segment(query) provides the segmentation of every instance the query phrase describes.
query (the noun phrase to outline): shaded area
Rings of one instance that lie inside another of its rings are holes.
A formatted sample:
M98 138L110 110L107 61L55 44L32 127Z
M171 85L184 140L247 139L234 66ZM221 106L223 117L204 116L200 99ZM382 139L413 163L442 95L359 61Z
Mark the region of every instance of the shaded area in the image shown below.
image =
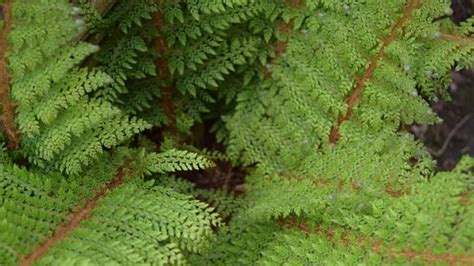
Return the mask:
M425 144L435 160L437 160L439 170L445 171L452 170L463 155L474 156L474 69L457 71L455 68L452 73L452 77L453 81L449 88L449 93L452 99L442 99L432 105L432 109L443 119L442 123L433 126L423 125L416 125L412 126L412 133ZM453 0L452 9L454 10L452 20L458 23L465 20L474 14L474 0Z
M420 140L424 142L430 152L437 161L440 170L449 170L453 169L461 157L466 154L474 157L474 70L464 70L466 71L453 72L453 82L448 89L453 101L445 100L441 100L432 105L432 109L443 119L442 123L432 126L420 125L413 128L416 135Z
M452 6L451 6L454 12L452 18L453 21L457 23L464 21L473 15L474 0L453 0L452 2Z
M227 192L239 194L244 192L244 180L247 173L246 169L234 166L229 161L225 160L214 159L216 166L212 168L198 171L179 172L178 176L182 177L194 183L197 188L210 189L221 189ZM217 151L225 154L225 146L218 142L212 130L212 126L215 121L211 120L201 124L195 125L192 130L193 133L190 142L196 147L200 149L206 149L210 151Z

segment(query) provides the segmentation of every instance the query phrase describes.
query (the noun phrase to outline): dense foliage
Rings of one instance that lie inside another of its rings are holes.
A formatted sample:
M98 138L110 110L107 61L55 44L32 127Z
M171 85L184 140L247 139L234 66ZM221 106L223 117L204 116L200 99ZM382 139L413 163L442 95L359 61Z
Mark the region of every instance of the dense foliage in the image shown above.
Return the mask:
M0 264L10 265L111 265L162 264L223 265L287 265L474 264L474 159L465 157L453 172L436 172L434 162L423 146L404 130L404 125L439 122L429 105L440 97L446 98L451 70L474 66L473 17L457 26L447 18L452 13L448 0L345 0L141 0L127 1L7 0L2 3L3 22L0 43L0 92L4 149L0 155ZM182 177L220 164L224 160L245 171L245 193L237 196L225 189L209 190L198 188ZM212 138L225 147L221 151L204 149L195 140Z

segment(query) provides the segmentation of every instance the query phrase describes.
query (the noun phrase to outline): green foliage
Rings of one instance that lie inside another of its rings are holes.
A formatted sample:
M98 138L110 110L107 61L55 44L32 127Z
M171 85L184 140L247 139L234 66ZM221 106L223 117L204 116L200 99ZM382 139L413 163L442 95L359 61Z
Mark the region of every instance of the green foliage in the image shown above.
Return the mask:
M77 174L92 163L102 152L104 148L111 148L121 143L149 126L146 122L135 118L130 118L122 111L110 103L99 98L91 98L89 94L114 81L104 71L77 67L86 57L99 50L98 46L83 43L73 46L69 43L77 33L67 1L56 1L43 0L39 1L15 1L14 17L23 23L17 23L9 37L10 47L9 55L10 67L13 78L11 92L12 98L18 105L17 109L19 129L22 134L22 150L31 162L45 169L55 169L70 174Z
M453 172L436 172L433 160L423 146L404 130L403 124L439 122L429 104L446 96L451 71L474 66L473 17L458 26L440 17L450 13L448 0L425 1L413 0L368 1L194 0L118 0L106 14L99 14L92 1L82 0L74 7L65 0L14 0L14 28L9 37L10 99L17 105L15 121L21 134L21 148L17 151L0 151L0 264L15 265L52 241L34 264L137 265L291 265L472 264L474 254L473 159L464 158ZM246 172L243 196L219 189L206 190L180 177L183 171L200 171L200 177L213 174L202 170L215 166L214 160L228 161ZM221 150L206 133L209 127L226 152L208 151L206 143Z
M195 153L191 153L186 151L181 151L172 149L159 153L154 153L147 156L146 155L145 162L147 166L145 173L162 173L180 171L184 171L206 169L215 165L209 160Z
M153 40L158 35L151 20L152 13L157 10L156 1L150 0L131 1L119 0L105 17L100 16L92 5L85 1L81 1L81 11L83 18L89 26L96 39L101 40L101 49L94 58L100 65L100 69L112 77L113 81L95 94L95 97L106 99L120 106L123 111L132 115L140 117L153 125L160 126L166 122L166 118L161 109L153 108L160 98L162 82L157 79L157 72L154 62L158 55L153 49Z
M110 264L180 264L185 262L187 252L201 252L207 247L209 238L213 235L212 226L217 226L220 222L216 215L212 213L205 203L194 200L190 197L161 186L157 186L133 177L127 177L127 182L119 186L99 200L91 215L91 219L85 220L59 243L53 247L39 263L40 265L61 264L93 264L97 265ZM13 265L18 261L18 256L28 255L31 250L53 234L56 226L67 222L67 214L80 204L83 199L81 195L85 195L94 188L90 178L77 178L72 182L57 174L42 175L33 173L17 167L3 164L0 169L0 244L0 260L2 264ZM112 172L106 177L102 177L102 181L115 178Z
M406 133L398 132L401 124L437 122L425 99L435 99L437 95L444 95L451 69L459 59L471 55L474 43L462 39L463 26L457 28L446 22L432 22L449 8L448 3L441 1L424 2L418 7L409 6L417 1L390 1L381 6L377 0L342 4L337 1L333 4L307 4L293 20L295 28L291 33L285 52L271 68L272 79L255 79L237 95L237 105L233 114L225 117L229 138L228 152L233 160L247 165L258 164L256 172L247 177L247 207L234 217L230 230L214 246L220 246L206 257L216 264L253 264L274 265L284 262L290 265L335 264L359 264L408 263L412 254L417 264L428 261L445 262L442 255L456 257L455 261L467 263L474 253L467 240L474 237L471 224L472 206L460 203L462 197L472 197L472 161L466 161L453 173L433 174L433 164L427 152ZM442 36L447 32L459 36L458 42ZM335 142L332 138L335 129L340 137ZM249 254L234 252L245 248ZM256 245L250 248L246 244L254 241ZM403 24L392 30L398 21ZM354 104L347 101L355 96Z
M202 114L207 114L212 109L233 106L237 90L241 90L245 79L258 74L257 68L262 69L267 59L272 50L268 42L273 34L275 26L273 22L283 9L282 1L267 0L263 1L166 1L160 6L165 18L165 26L159 33L166 38L168 47L169 71L173 74L175 87L178 95L176 106L178 111L177 120L177 125L181 131L187 132L193 123L202 121ZM265 32L265 36L261 36L261 31Z
M141 177L144 173L200 169L211 166L212 162L198 155L185 151L170 150L160 154L145 154L141 157L130 158L132 154L140 153L130 149L118 149L114 160L108 159L104 149L110 149L150 126L144 120L128 117L127 110L122 110L118 101L103 91L116 84L124 85L128 77L138 79L154 74L154 65L149 63L146 69L134 68L138 58L135 51L145 53L147 48L142 39L128 35L97 55L98 67L80 67L86 58L99 51L99 46L84 43L72 44L71 40L79 33L71 16L71 8L67 1L19 1L14 2L15 29L10 35L9 61L12 78L11 96L18 105L17 123L21 132L22 147L19 154L26 156L36 166L28 170L11 164L8 153L3 152L0 169L0 261L2 265L14 265L32 253L34 249L62 233L56 229L62 225L68 233L37 262L44 265L57 264L184 264L189 254L204 251L213 235L213 229L221 223L216 214L204 203L153 182L147 182ZM74 218L78 216L81 222L68 228ZM131 26L125 20L123 30ZM108 190L100 191L107 184Z
M188 181L178 178L174 176L160 176L159 179L160 184L166 187L172 188L174 190L178 192L186 194L193 195L198 198L203 199L212 206L219 215L223 218L228 218L242 207L244 202L241 197L239 197L231 193L226 192L222 190L212 190L195 188L194 184Z
M372 198L365 193L365 197L349 198L345 196L345 188L331 194L323 194L316 185L305 183L297 188L288 184L279 184L281 188L279 192L267 192L279 201L275 204L269 197L250 201L254 203L263 201L275 208L290 200L293 206L304 205L314 207L314 212L297 215L297 210L287 219L280 218L275 220L262 214L262 210L245 210L235 215L228 230L212 245L216 247L205 256L194 257L196 265L206 264L219 265L275 265L284 262L290 265L306 265L319 264L342 265L363 264L378 265L384 262L395 265L405 265L409 262L415 265L426 265L426 256L444 266L442 257L446 255L461 258L472 254L473 226L473 208L468 203L472 198L472 189L474 173L472 171L474 160L465 158L453 173L441 173L432 177L430 181L420 180L410 188L410 194L399 197L381 196ZM309 194L316 198L319 192L323 195L315 199L303 196ZM364 185L359 184L362 191L371 190ZM417 254L412 262L408 253ZM283 190L292 190L293 195ZM275 197L284 193L287 195Z

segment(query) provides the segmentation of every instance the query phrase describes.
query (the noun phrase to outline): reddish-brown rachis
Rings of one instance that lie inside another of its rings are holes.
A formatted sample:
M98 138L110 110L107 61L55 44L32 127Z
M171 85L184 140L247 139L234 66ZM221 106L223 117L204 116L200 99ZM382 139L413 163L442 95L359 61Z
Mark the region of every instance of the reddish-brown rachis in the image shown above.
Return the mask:
M159 53L159 57L155 61L155 65L158 71L159 71L160 79L166 81L164 82L169 82L171 76L169 72L169 61L167 57L168 50L166 37L161 34L164 34L163 29L165 28L164 13L158 12L153 15L154 27L160 32L160 36L157 37L154 42L154 46L155 50ZM161 104L163 110L167 116L169 121L167 129L171 134L175 135L177 131L176 124L176 116L175 105L173 101L173 97L175 90L172 84L162 88L162 94L161 92L162 100Z
M401 17L395 24L390 31L389 35L383 40L381 48L376 57L370 61L369 65L362 75L356 79L356 84L352 94L347 97L346 100L347 108L345 114L341 114L337 119L337 123L331 130L329 138L330 143L335 144L338 142L340 135L339 130L342 124L352 117L354 107L358 102L365 87L367 81L371 79L379 63L385 57L385 50L388 46L399 38L398 31L404 27L411 17L413 12L422 6L422 0L409 0Z
M4 131L8 141L7 147L13 150L19 148L20 142L20 135L15 126L15 105L10 101L9 94L9 82L10 84L8 69L7 71L8 62L7 58L8 44L7 38L12 28L12 0L8 0L2 7L4 15L4 27L0 34L0 100L2 105L3 113L1 119Z
M65 224L58 227L53 235L31 251L29 255L20 258L19 263L20 266L27 266L33 264L40 259L53 247L58 243L67 237L68 233L76 229L81 222L91 217L92 212L97 206L97 202L104 197L107 192L111 191L124 182L124 173L122 169L119 169L114 179L99 189L93 198L86 200L85 204L77 209L72 213L71 213L69 221Z
M392 247L393 244L383 243L380 239L376 239L366 236L360 236L351 239L347 237L351 234L351 229L345 229L339 225L327 226L320 226L313 227L303 222L299 222L294 219L287 220L279 218L276 223L284 229L291 229L300 231L306 234L316 234L324 236L329 240L333 241L337 244L345 246L355 246L369 250L377 254L386 254L389 263L394 258L399 257L403 257L410 261L420 259L428 263L445 263L449 265L474 265L474 257L470 256L461 256L447 253L443 254L435 254L427 250L419 252L407 248L400 251ZM342 229L343 231L341 235L337 238L334 229Z
M288 40L281 40L283 41L278 41L275 46L275 57L271 59L267 64L271 65L275 64L277 58L281 57L286 51L287 46L288 44ZM293 21L291 19L288 23L284 23L280 24L280 27L279 31L283 33L289 33L293 25ZM291 8L297 9L302 8L304 3L303 0L288 0L287 3ZM270 69L266 68L265 71L264 75L265 79L268 79L272 77L272 73Z

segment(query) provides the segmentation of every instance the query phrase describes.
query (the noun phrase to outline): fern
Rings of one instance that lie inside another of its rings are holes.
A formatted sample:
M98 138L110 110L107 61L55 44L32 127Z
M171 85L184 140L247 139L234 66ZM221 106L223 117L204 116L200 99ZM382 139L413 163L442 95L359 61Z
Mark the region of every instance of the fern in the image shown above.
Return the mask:
M142 159L134 158L134 163L117 164L118 159L130 160L131 149L126 155L117 150L116 159L110 160L102 149L116 146L149 126L145 121L134 118L129 118L125 112L101 95L100 90L119 81L116 76L111 76L105 67L90 68L79 66L85 58L98 51L98 47L83 42L73 46L70 42L77 33L67 1L14 1L13 11L15 26L9 37L9 62L12 75L11 86L12 100L18 104L17 117L22 143L20 154L25 155L36 166L29 170L17 166L5 158L0 166L0 197L1 207L0 260L2 264L29 264L36 261L40 264L62 263L127 264L183 264L190 252L203 252L213 234L213 227L220 225L219 219L206 204L168 188L144 180L141 176L151 172L161 173L209 167L213 164L205 158L187 152L171 151L161 154L146 154ZM124 66L130 60L125 57L114 63ZM141 165L145 168L132 168ZM58 20L65 23L57 24Z
M442 97L446 99L451 70L473 67L473 18L457 25L444 18L452 13L447 0L336 1L227 0L109 1L105 10L95 8L106 2L79 0L73 5L64 0L6 0L0 4L5 13L0 40L0 100L2 105L0 168L0 265L88 264L93 265L256 265L451 264L470 265L474 263L473 158L463 158L453 172L436 172L434 162L425 148L402 127L414 123L432 124L441 120L430 110L430 104ZM221 165L213 160L227 161L246 175L243 194L237 196L230 187L207 190L182 178L197 173L204 179L220 171L205 171Z
M216 226L220 223L218 219L205 204L167 188L133 177L133 169L120 169L115 176L112 171L106 176L101 177L101 182L109 182L92 197L88 197L84 206L77 208L82 205L82 196L95 189L89 178L77 179L72 184L63 177L56 174L44 175L33 173L17 167L4 164L0 168L1 199L0 219L2 220L0 237L1 241L0 254L1 261L6 264L27 263L40 259L39 264L61 263L128 264L154 264L183 263L187 252L199 252L204 249L213 233L211 226ZM31 249L49 238L43 247L55 244L46 254ZM160 172L170 171L168 165L161 168L155 165L147 167ZM54 232L53 228L63 223L58 231ZM176 163L187 164L175 158ZM67 213L71 213L71 218L67 220Z
M226 119L230 136L228 153L236 160L248 165L258 163L258 170L246 179L249 186L248 207L235 220L229 236L223 236L222 251L217 251L205 258L216 258L218 264L251 263L271 265L285 261L291 264L357 264L406 263L413 259L418 262L472 263L472 249L462 239L472 239L472 232L464 222L470 219L470 208L458 203L464 192L470 195L470 163L460 167L458 172L451 173L449 182L443 175L432 176L433 165L427 153L405 133L398 132L399 124L434 123L437 119L419 93L431 100L445 88L451 68L458 59L470 55L474 44L460 34L463 30L443 21L433 23L432 18L443 15L448 8L447 3L418 1L392 1L382 6L376 1L346 3L313 1L308 3L292 19L293 29L286 33L289 39L284 52L276 63L271 65L271 79L255 80L237 96L238 102L235 113ZM261 238L267 240L246 256L232 252L244 247L245 243ZM465 225L453 232L449 224L455 220ZM451 214L441 211L440 200L454 210ZM434 193L427 192L439 186L445 190ZM279 230L267 224L273 220ZM456 42L446 36L458 35ZM368 24L368 18L378 24ZM248 240L235 241L236 237ZM449 248L456 246L456 253Z
M168 69L172 75L169 79L174 86L177 112L176 123L181 132L188 132L192 123L201 122L204 115L217 105L219 106L219 99L227 98L228 103L236 98L227 94L232 93L228 80L232 78L242 81L242 76L254 74L256 65L265 64L266 58L270 51L268 45L262 37L256 34L257 30L253 28L254 24L261 20L261 16L265 17L266 26L273 27L271 22L275 17L272 13L279 14L282 1L270 1L166 1L159 7L164 14L165 19L159 33L163 38L168 46L166 57L168 61ZM258 62L258 55L262 59ZM193 110L189 106L194 106Z
M145 159L148 165L147 170L151 173L161 173L178 171L195 170L204 169L213 166L212 162L204 158L199 156L194 153L190 153L185 151L180 151L172 149L173 150L168 150L161 153L157 153L148 155Z
M15 4L14 15L19 16L23 23L18 23L10 35L10 50L9 55L10 67L13 74L11 94L13 99L17 104L19 130L22 134L23 153L35 164L41 167L55 169L70 174L77 174L86 166L90 165L100 154L104 147L110 148L119 144L149 126L145 121L130 118L119 109L107 102L91 98L89 94L112 82L112 78L102 71L76 67L90 54L98 51L98 47L83 43L73 47L69 43L76 33L76 28L70 16L70 7L66 2L46 1L20 1ZM54 21L65 21L60 26ZM49 13L48 17L43 15Z

